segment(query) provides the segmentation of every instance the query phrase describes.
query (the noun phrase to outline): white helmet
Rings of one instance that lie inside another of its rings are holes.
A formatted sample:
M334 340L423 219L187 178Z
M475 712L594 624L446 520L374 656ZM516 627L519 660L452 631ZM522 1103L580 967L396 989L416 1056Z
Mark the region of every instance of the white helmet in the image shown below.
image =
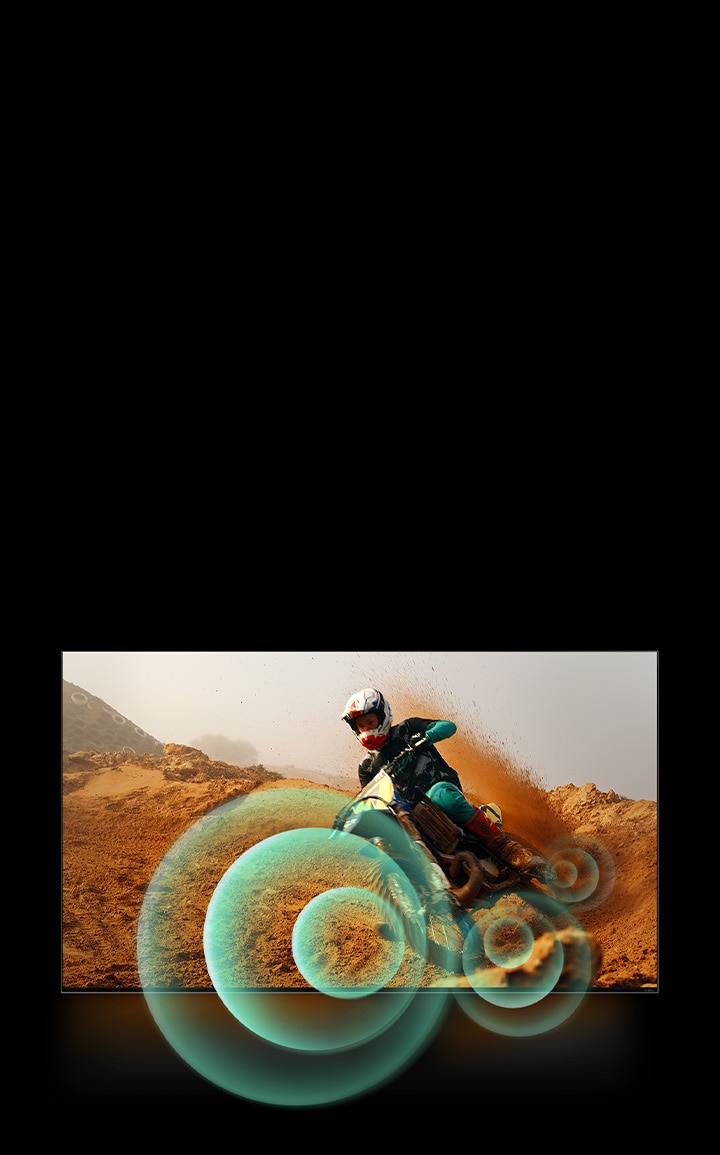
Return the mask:
M392 724L392 716L390 707L380 692L373 688L366 688L352 695L346 704L341 718L347 722L362 744L367 750L374 751L379 750L385 742ZM359 718L368 713L377 714L378 724L375 729L358 733L356 722Z

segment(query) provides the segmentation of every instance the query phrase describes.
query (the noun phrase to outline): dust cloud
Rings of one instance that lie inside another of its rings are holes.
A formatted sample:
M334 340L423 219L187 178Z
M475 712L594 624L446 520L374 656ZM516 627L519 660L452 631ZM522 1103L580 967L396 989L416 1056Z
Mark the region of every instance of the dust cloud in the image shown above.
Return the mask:
M454 721L458 727L455 735L438 743L437 748L447 763L457 771L467 798L475 805L491 802L501 806L504 830L537 850L548 846L568 829L564 821L549 805L547 794L538 776L532 769L518 765L503 749L486 736L464 728L454 710L450 695L407 690L399 686L388 686L386 695L391 707L394 725L410 716L432 719L444 718Z

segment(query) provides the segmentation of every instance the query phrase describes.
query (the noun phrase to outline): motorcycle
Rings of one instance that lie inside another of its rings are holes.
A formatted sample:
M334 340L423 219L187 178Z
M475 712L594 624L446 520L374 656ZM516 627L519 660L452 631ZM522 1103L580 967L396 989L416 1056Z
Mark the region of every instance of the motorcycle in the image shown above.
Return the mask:
M494 894L504 890L532 890L554 879L554 867L539 855L532 870L515 869L493 852L474 834L456 825L445 811L419 790L412 802L401 793L393 779L393 770L414 750L409 745L363 787L352 801L338 812L332 829L355 834L386 853L389 861L402 869L405 879L388 867L378 878L378 891L386 896L400 915L411 945L421 950L423 937L427 942L429 958L453 973L461 973L464 942L475 924L471 911L481 905L490 905ZM379 928L390 934L388 926Z

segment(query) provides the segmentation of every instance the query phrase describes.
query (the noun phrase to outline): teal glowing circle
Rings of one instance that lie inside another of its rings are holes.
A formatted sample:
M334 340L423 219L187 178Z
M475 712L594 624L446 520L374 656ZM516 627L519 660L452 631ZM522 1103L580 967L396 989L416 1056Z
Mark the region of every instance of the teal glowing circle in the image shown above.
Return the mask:
M455 992L455 1001L464 1014L480 1027L495 1034L512 1038L527 1038L551 1032L573 1016L584 999L586 992L555 993L551 992L540 1002L524 1006L507 1002L492 1003L480 998L473 991L459 990Z
M369 868L381 889L386 881L402 907L417 921L418 897L404 871L378 848L358 837L329 830L334 817L348 796L321 788L279 788L233 799L205 815L178 839L162 860L148 886L141 909L137 939L138 969L147 1006L161 1032L180 1057L199 1075L240 1098L276 1106L304 1107L342 1102L364 1094L388 1082L413 1063L438 1032L449 1010L450 992L441 990L416 991L425 963L422 951L409 951L406 935L405 956L390 985L362 999L338 999L313 990L277 990L268 964L269 944L260 940L260 925L253 916L270 905L286 917L294 880L324 877L326 889L345 885L354 866L365 884ZM223 990L189 989L183 968L201 956ZM183 913L201 906L206 913L196 938L189 937ZM287 821L309 814L328 825L285 831ZM283 965L295 966L290 945ZM250 846L238 859L237 847ZM294 917L305 907L299 902Z
M526 1037L551 1031L573 1014L586 994L593 976L591 946L565 904L539 892L518 892L512 899L526 907L524 920L533 937L533 947L525 963L509 967L493 963L486 950L487 940L496 945L489 932L506 918L502 903L479 918L467 938L463 955L463 966L472 990L455 991L455 1000L466 1015L482 1027L495 1033L512 1037ZM579 932L575 937L572 979L564 978L565 951L562 940L572 931Z
M548 856L556 872L556 879L548 885L551 892L561 902L575 905L579 913L594 909L604 901L613 889L615 878L615 864L612 856L606 847L595 838L590 836L575 835L558 840L550 850Z
M532 955L534 944L533 932L527 923L518 918L504 917L492 921L485 931L483 937L483 945L485 956L494 964L507 969L523 965Z
M581 902L589 898L597 889L600 876L599 867L593 856L579 848L574 848L553 861L557 876L551 888L555 894L566 902Z
M349 997L341 998L338 989L328 992L331 982L313 983L298 966L295 987L312 987L331 1002L330 1006L298 1004L294 1014L287 1013L288 998L268 999L266 992L275 989L273 966L267 971L268 944L265 933L268 905L279 915L285 907L285 949L280 965L286 975L299 965L293 955L297 943L302 951L304 926L310 946L313 911L322 910L322 903L301 921L301 932L296 934L297 918L309 905L305 900L310 879L322 897L331 889L330 910L336 903L337 882L353 876L377 889L367 897L366 912L373 904L379 921L392 921L397 931L401 925L380 897L387 875L402 886L406 895L418 901L410 882L382 850L352 834L324 829L303 828L276 834L243 853L223 875L208 905L203 938L206 963L214 987L226 1007L246 1027L275 1045L306 1051L339 1050L354 1047L388 1028L414 996L424 969L424 958L410 955L395 997L384 1000L378 992L397 973L405 953L404 935L393 946L393 966L385 969L384 979L358 1009ZM335 947L336 932L326 922L328 950Z
M463 968L473 990L486 1001L499 1006L519 1008L538 1002L555 986L562 972L564 959L563 947L550 922L542 918L535 910L532 929L527 923L524 931L518 931L519 918L490 917L487 928L478 923L467 937L463 953ZM536 936L544 936L545 954L531 971L524 972L521 968L531 957L535 948ZM507 927L512 929L512 941L516 946L516 951L501 949L508 940ZM491 947L489 953L486 944L489 940Z
M310 901L301 912L295 923L292 938L293 956L300 972L313 988L327 995L343 999L363 998L384 987L395 976L402 962L405 946L401 922L392 907L379 896L361 888L340 887L324 892ZM364 950L358 951L355 945L355 933L359 927L364 931Z
M242 1027L214 994L144 992L147 1005L156 1025L179 1056L202 1077L239 1098L273 1106L305 1108L340 1103L367 1094L392 1081L416 1061L441 1030L450 1008L449 992L429 990L411 1000L389 1028L364 1043L339 1053L296 1051L274 1046ZM294 992L284 995L269 993L261 997L272 1002L281 1000L277 1017L303 1013L305 1005L323 997ZM387 991L372 997L395 999L395 992ZM346 1004L361 1008L365 999ZM333 998L334 1010L341 1004Z

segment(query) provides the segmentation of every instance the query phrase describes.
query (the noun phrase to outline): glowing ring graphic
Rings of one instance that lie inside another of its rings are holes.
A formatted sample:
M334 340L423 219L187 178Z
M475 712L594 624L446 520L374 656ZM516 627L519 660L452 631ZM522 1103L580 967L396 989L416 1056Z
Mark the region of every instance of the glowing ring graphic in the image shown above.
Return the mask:
M145 1000L157 1026L178 1055L198 1074L233 1095L273 1106L304 1107L337 1103L362 1096L393 1080L416 1060L437 1034L447 1014L449 1003L447 992L431 991L412 1000L399 1020L385 1032L362 1045L341 1053L299 1052L271 1045L240 1025L214 994L164 993L145 991ZM287 995L269 994L263 997L276 1003L278 1015L293 1015L300 1001L309 1014L320 1012L324 996L297 992ZM395 998L392 992L380 997Z
M328 846L332 821L348 796L327 789L275 788L226 803L197 821L168 851L147 887L138 925L138 967L147 1007L168 1042L194 1070L233 1095L277 1106L308 1106L337 1102L361 1095L393 1079L413 1061L439 1030L450 1006L450 992L385 987L363 997L345 999L310 990L233 989L232 957L222 982L222 996L213 990L189 990L177 973L178 957L193 959L198 953L197 918L187 923L194 908L206 909L202 948L208 939L207 966L217 974L219 962L235 931L231 925L226 935L222 923L237 901L251 913L253 898L278 905L289 870L311 870L319 847ZM340 837L333 831L333 854L367 856L369 844L355 835ZM287 818L311 812L329 825L284 831ZM276 893L267 891L264 868L277 850L284 855L284 870L275 873ZM220 900L210 913L221 880L243 861L227 887L227 908ZM371 849L369 862L383 863L383 852ZM412 906L413 889L410 883L403 896ZM401 873L392 861L393 884ZM242 845L252 848L237 857ZM325 872L327 863L321 856L320 868ZM249 969L253 960L241 956ZM312 1041L320 1032L321 1046Z
M572 904L578 912L585 912L596 908L609 896L614 886L616 872L613 857L606 847L596 838L582 835L574 835L557 840L547 855L555 869L557 878L547 886L555 898L564 903Z
M353 958L345 962L343 987L343 970L329 961L348 935L348 918L338 918L338 904L363 895L364 914L377 923L388 919L388 906L378 892L331 885L353 873L378 883L390 869L396 882L400 876L396 865L379 849L350 833L332 834L325 828L303 828L274 835L243 853L221 879L208 906L203 935L205 959L213 985L223 1003L244 1026L273 1044L304 1051L341 1050L353 1047L387 1029L415 995L425 964L424 958L407 959L405 983L393 999L373 995L397 973L405 950L404 936L392 945L391 958L386 950L383 980L359 989L353 982L359 976ZM274 1002L268 998L278 966L286 974L293 969L289 951L283 951L280 933L273 940L280 948L278 965L268 956L267 907L277 907L277 878L281 878L285 907L293 908L299 885L307 886L314 873L318 894L298 911L292 927L292 949L298 968L298 982L308 981L297 961L298 957L320 981L312 988L331 997L323 1014L304 1015L301 1003L293 1016L277 1015ZM323 920L325 967L313 941ZM405 877L403 887L411 902L414 891ZM357 920L358 909L344 912ZM391 945L377 935L376 944ZM396 930L400 933L400 919L394 916ZM354 1003L363 995L362 1008Z
M532 931L527 923L521 919L507 916L496 919L490 923L483 935L483 946L484 954L492 964L508 969L523 965L531 957L534 945L534 940Z
M358 887L339 887L316 896L304 907L294 925L292 939L293 954L297 967L310 986L324 994L339 998L362 998L384 988L396 975L402 963L405 945L401 922L393 907L378 895ZM373 950L359 958L351 951L342 951L342 938L349 939L349 929L355 930L361 923L366 923ZM339 951L336 958L330 953L328 946L331 936L335 936ZM380 927L388 928L389 934L381 933Z
M466 1015L481 1026L495 1033L515 1037L525 1037L548 1032L572 1015L585 997L593 976L591 945L563 903L538 891L512 893L509 902L515 906L515 915L507 913L514 907L504 898L478 918L466 941L463 965L473 993L463 989L455 992L455 999ZM572 977L565 979L566 950L564 941L571 941L574 955ZM504 953L496 944L510 945ZM530 937L532 941L531 951L527 954ZM518 927L521 922L525 924L525 931Z

